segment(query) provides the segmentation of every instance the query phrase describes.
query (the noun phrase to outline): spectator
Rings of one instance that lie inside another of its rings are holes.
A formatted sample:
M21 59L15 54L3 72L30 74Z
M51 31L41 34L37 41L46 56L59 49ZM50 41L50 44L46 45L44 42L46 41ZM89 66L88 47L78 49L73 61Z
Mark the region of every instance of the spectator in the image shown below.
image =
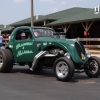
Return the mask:
M10 41L10 37L11 37L9 34L9 39Z
M0 33L0 49L2 46L3 38Z

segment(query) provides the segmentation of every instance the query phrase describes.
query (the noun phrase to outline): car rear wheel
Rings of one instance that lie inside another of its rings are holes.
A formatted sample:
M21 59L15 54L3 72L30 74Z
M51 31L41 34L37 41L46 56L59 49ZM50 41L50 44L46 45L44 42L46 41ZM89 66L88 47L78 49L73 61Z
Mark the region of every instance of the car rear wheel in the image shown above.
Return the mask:
M73 62L69 59L65 57L60 57L62 58L59 58L55 61L54 66L54 73L57 79L61 81L68 81L73 77L74 73L74 66Z
M87 75L92 78L96 78L100 76L100 59L98 57L92 56L94 57L90 57L88 61L87 68L86 66L85 71L86 75Z
M10 50L6 49L0 49L0 72L4 73L5 72L10 72L12 70L13 66L13 56Z

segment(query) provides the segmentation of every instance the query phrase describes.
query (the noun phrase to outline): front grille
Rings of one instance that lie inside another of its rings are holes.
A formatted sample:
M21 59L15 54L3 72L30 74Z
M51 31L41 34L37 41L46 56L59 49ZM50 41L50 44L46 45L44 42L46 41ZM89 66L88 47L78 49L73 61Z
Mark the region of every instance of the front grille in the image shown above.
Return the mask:
M79 46L81 45L76 42L75 44L76 50L80 58L81 58L81 53L83 53L84 55L84 53L81 46Z
M85 49L82 43L80 41L79 44L80 44L84 55L85 55Z

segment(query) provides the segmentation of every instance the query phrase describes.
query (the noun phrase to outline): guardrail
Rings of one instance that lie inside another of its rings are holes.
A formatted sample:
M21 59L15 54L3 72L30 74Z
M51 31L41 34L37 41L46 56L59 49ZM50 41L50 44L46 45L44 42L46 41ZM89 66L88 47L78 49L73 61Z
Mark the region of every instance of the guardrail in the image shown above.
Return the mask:
M86 45L83 45L87 48L100 48L100 45L91 45L90 42L93 41L93 42L96 41L100 41L100 38L76 38L77 41L86 41Z
M100 41L100 38L76 38L76 40L81 41Z

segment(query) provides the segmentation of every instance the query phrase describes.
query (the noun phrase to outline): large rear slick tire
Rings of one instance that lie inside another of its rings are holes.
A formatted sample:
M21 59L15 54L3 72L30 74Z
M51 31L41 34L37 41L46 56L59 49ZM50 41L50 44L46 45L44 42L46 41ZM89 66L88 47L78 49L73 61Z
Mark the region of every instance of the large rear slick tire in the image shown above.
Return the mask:
M89 58L88 63L85 69L85 71L86 75L90 77L91 78L96 78L100 76L100 59L97 57L93 56Z
M56 77L59 81L68 81L73 77L74 73L74 66L73 62L69 59L65 57L61 57L57 59L54 64L54 73Z
M13 56L11 51L7 49L0 49L0 72L2 73L6 73L11 71L13 67Z

